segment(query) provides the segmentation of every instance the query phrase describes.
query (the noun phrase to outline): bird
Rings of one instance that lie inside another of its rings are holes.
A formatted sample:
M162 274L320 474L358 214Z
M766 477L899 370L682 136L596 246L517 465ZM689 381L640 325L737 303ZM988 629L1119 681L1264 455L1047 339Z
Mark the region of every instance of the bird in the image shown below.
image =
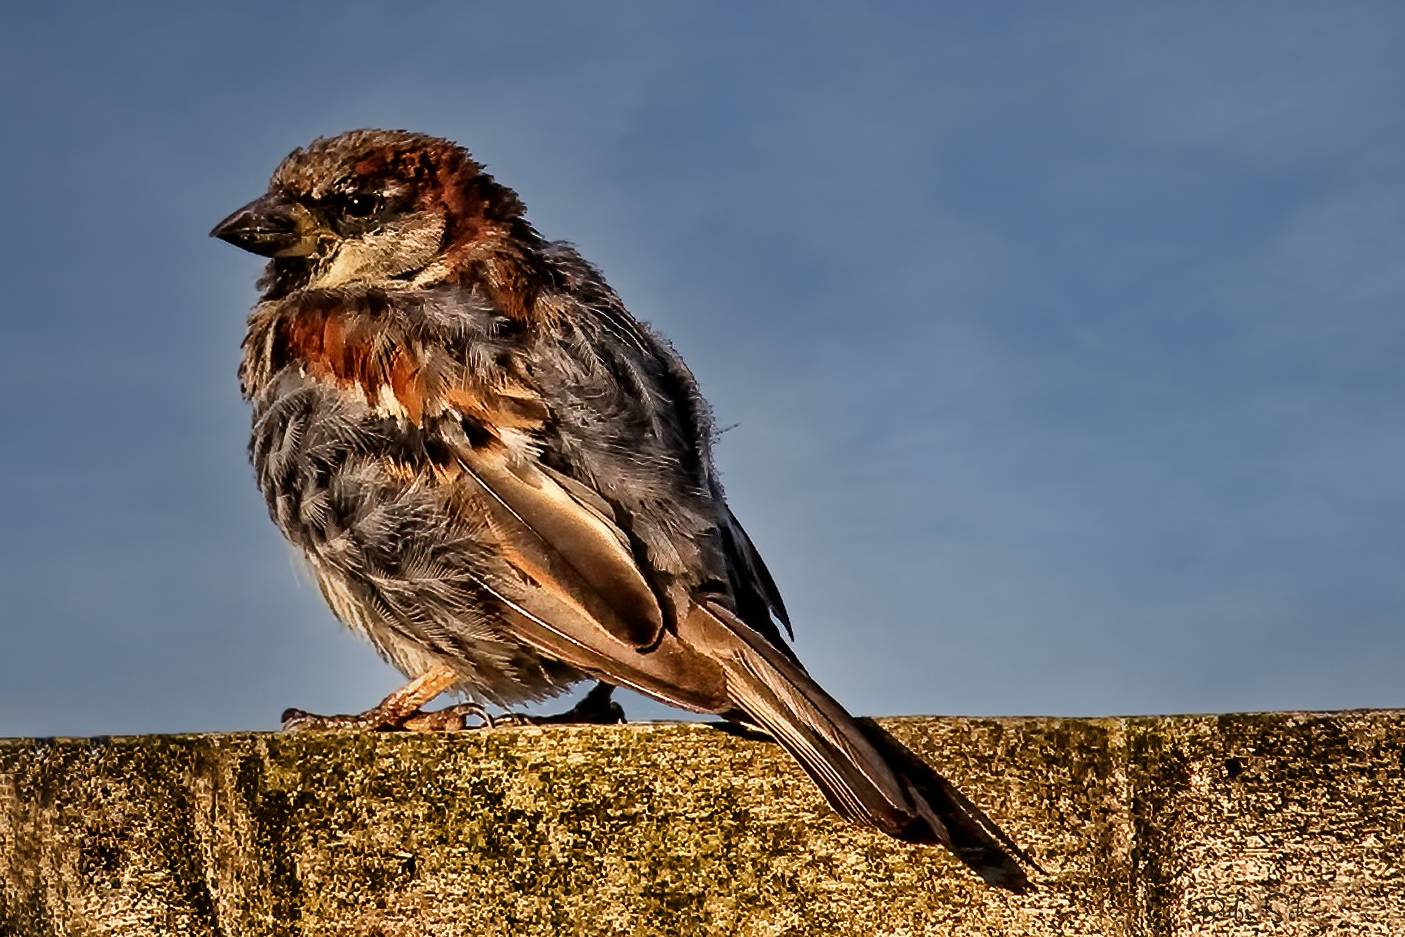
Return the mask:
M713 459L713 418L692 373L666 339L630 314L600 271L567 242L546 240L527 219L524 202L460 146L446 139L405 131L362 129L312 141L280 162L265 194L221 220L210 235L267 259L244 341L239 385L253 412L249 456L271 519L306 560L331 611L410 680L365 714L338 716L285 712L286 729L438 730L460 728L469 709L545 700L591 679L598 684L568 717L614 722L620 713L608 696L616 686L771 737L792 755L840 816L905 842L945 846L988 883L1020 894L1034 887L1020 864L1034 861L959 790L873 721L852 716L811 677L788 642L791 620L768 566L727 504ZM434 713L421 708L446 690L471 702Z

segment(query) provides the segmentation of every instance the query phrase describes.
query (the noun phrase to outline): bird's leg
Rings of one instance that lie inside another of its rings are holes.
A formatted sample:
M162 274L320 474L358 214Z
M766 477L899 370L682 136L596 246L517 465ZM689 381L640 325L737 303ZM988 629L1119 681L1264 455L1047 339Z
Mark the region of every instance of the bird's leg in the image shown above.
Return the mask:
M420 707L457 683L460 678L456 671L439 664L388 696L376 707L361 714L321 716L290 708L282 714L283 731L377 731L396 730L419 731L452 731L464 728L465 715L479 715L487 723L491 721L481 708L467 704L429 713L420 712Z
M622 706L610 697L615 686L601 681L569 711L551 716L527 718L530 724L587 724L604 725L621 724L626 722L625 714Z

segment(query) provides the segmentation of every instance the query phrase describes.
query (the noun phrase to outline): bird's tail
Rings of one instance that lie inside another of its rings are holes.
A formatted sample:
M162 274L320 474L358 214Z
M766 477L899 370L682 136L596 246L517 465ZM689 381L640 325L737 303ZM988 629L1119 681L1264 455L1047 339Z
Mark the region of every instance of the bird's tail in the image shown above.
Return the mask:
M944 845L988 883L1020 894L1034 888L1016 858L1038 868L994 823L951 784L872 720L853 718L794 662L724 608L709 604L695 609L690 617L694 638L706 638L710 653L725 664L728 695L747 719L766 731L798 761L837 812L856 823L870 826L905 842Z

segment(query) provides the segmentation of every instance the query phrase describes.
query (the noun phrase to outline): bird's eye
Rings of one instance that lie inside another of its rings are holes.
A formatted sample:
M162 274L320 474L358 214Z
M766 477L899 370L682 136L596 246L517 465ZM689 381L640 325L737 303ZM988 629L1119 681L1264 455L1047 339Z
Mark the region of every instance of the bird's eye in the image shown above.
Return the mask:
M354 194L347 197L344 202L344 211L348 216L364 218L374 214L380 207L381 201L377 196L365 194Z

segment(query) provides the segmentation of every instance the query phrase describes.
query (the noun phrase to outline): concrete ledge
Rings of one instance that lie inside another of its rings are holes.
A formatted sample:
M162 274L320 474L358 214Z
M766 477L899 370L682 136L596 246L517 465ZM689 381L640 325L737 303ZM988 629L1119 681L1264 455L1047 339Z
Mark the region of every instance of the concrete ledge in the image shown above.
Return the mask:
M1118 719L905 719L884 721L891 731L955 781L1046 868L1039 892L1022 898L986 888L945 852L901 845L841 823L779 749L697 725L503 729L451 737L247 735L0 741L0 936L114 934L281 935L925 935L1405 934L1405 712L1353 712Z

